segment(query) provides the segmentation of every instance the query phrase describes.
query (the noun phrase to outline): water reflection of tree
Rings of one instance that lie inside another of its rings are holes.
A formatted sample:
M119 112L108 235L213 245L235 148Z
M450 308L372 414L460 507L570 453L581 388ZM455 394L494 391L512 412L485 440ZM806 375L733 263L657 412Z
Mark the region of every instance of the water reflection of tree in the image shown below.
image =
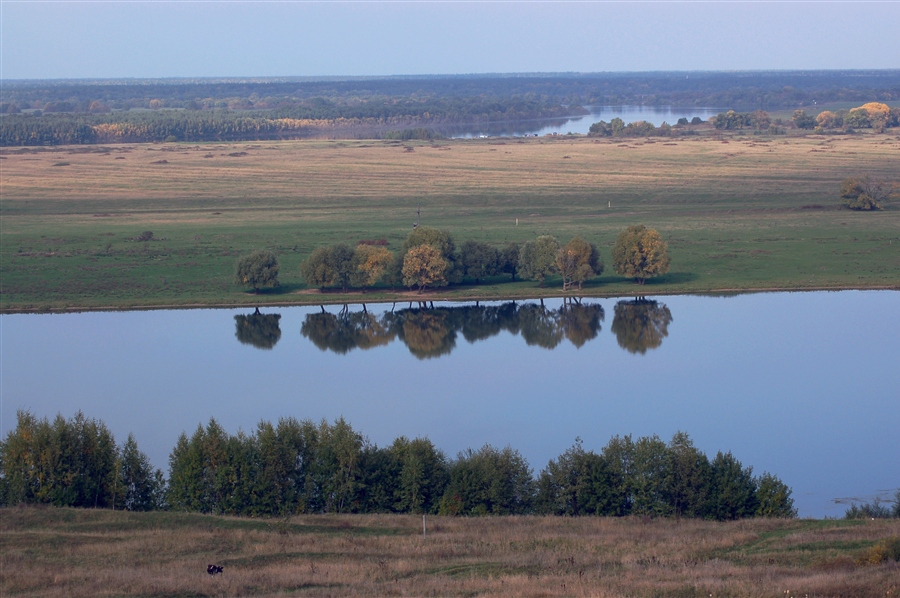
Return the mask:
M611 329L616 336L619 346L631 353L645 354L647 350L658 348L661 344L663 339L668 335L667 328L673 319L670 311L665 304L650 300L642 299L637 299L632 301L621 301L616 304L614 310L614 318Z
M414 355L422 359L448 354L456 347L456 338L460 334L470 343L488 339L505 331L513 335L521 335L527 344L552 349L568 338L577 348L598 336L605 313L599 304L583 304L568 299L559 309L549 309L542 304L508 302L500 305L448 307L428 307L423 304L418 307L385 312L380 317L366 311L350 312L346 306L337 314L322 312L307 315L301 329L302 336L309 338L319 349L344 354L355 348L366 349L387 344L397 338L403 341Z
M395 338L396 334L391 328L389 320L384 315L380 318L366 311L350 312L345 308L337 315L325 312L308 314L301 328L301 334L310 340L321 350L329 350L339 354L344 354L356 348L366 349L387 344Z
M580 348L588 341L596 338L601 330L601 324L605 316L603 308L598 304L584 304L573 302L569 302L560 309L560 324L566 337L575 347Z
M542 304L525 304L519 310L519 328L521 336L529 346L537 345L544 348L551 349L555 347L562 341L563 333L559 323L559 312L555 310L549 310Z
M235 335L241 344L248 344L260 349L271 350L281 338L281 332L279 322L281 314L261 314L258 307L254 313L247 315L235 315L236 330Z
M399 335L411 352L420 359L431 358L450 353L455 346L456 331L452 325L451 316L446 308L429 309L421 309L406 310L401 314L402 322Z

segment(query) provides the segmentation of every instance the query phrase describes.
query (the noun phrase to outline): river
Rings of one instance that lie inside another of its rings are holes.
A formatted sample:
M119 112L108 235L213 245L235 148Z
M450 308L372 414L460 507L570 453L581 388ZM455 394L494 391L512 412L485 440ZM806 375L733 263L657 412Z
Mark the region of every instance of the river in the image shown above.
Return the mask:
M641 119L658 127L664 122L674 126L680 118L686 118L690 121L693 117L698 117L704 121L720 112L720 110L711 108L684 108L665 106L646 107L642 106L588 106L589 114L565 119L545 119L525 121L486 123L478 126L467 126L449 129L443 133L453 138L467 138L505 136L541 136L550 134L565 135L570 133L584 135L588 134L591 125L601 120L609 122L614 118L620 118L627 124Z
M275 421L281 416L332 420L341 416L380 447L400 436L427 436L449 455L485 444L518 448L537 472L581 437L586 449L600 450L613 435L658 435L665 440L683 429L710 458L728 450L757 473L772 472L792 487L801 517L842 516L848 502L888 496L900 483L897 432L900 417L899 291L844 291L707 296L589 299L564 306L561 300L479 304L385 305L268 308L257 315L251 310L174 310L2 316L0 432L5 436L15 425L16 410L25 409L40 417L71 416L78 410L105 422L121 443L130 431L155 465L164 469L178 435L214 417L229 431L251 430L261 419Z

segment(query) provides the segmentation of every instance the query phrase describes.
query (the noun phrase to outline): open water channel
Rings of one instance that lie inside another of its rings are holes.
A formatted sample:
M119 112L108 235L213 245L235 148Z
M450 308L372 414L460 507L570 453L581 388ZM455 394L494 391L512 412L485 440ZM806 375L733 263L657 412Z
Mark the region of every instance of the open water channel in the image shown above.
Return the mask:
M383 446L399 436L427 436L449 455L485 444L518 448L537 472L581 437L586 449L600 450L614 435L669 437L683 429L710 458L728 450L757 473L769 470L791 486L801 516L842 516L849 500L885 498L900 485L900 291L844 291L752 294L727 297L685 296L585 300L564 305L563 300L468 304L334 306L249 309L78 313L59 315L2 315L0 432L5 438L21 408L52 419L59 412L68 418L79 410L106 423L121 443L130 431L156 466L167 470L168 455L182 430L189 433L213 416L231 433L285 415L316 420L343 417L373 442Z
M565 135L570 133L584 135L588 134L591 125L601 120L608 122L615 118L621 118L626 124L640 120L646 121L658 127L664 122L674 126L680 118L686 118L690 121L693 117L698 117L705 121L710 117L718 114L721 110L710 108L685 108L665 106L642 106L627 105L623 106L588 106L589 114L570 118L486 123L482 125L451 128L444 132L447 136L459 138L472 138L484 136L541 136L550 134Z

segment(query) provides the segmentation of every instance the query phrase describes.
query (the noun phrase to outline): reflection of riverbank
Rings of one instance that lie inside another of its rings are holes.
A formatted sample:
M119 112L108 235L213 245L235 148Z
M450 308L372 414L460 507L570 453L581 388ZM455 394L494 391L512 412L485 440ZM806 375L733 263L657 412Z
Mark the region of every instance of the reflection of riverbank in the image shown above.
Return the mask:
M547 308L543 303L522 303L510 302L497 305L471 305L456 307L410 307L405 309L386 311L379 315L365 311L350 312L346 307L337 314L325 312L307 314L300 333L321 350L344 354L354 349L366 349L387 344L397 339L401 340L415 356L421 359L441 356L452 352L460 335L469 343L488 339L503 332L522 337L527 345L553 349L565 339L578 348L598 336L604 316L604 309L598 304L568 300L556 309Z
M606 314L601 305L566 299L559 308L551 309L540 303L523 303L509 302L498 305L469 305L456 307L420 305L403 309L384 311L379 315L366 309L363 304L361 311L351 311L346 305L336 314L325 312L306 314L300 333L322 351L345 354L355 349L365 350L386 345L398 339L404 343L412 354L421 359L436 357L452 353L459 334L469 343L485 340L505 332L522 338L527 345L553 349L566 340L577 348L598 337ZM612 330L620 347L634 354L642 354L661 345L673 317L665 304L640 298L632 301L619 301L616 305ZM258 309L252 314L235 316L236 336L240 342L262 349L271 349L281 337L278 314L261 314Z

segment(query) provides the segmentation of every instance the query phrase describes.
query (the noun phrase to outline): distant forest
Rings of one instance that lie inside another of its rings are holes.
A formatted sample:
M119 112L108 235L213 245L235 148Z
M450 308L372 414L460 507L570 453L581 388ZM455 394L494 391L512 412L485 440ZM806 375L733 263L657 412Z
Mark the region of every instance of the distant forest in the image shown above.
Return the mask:
M165 79L3 81L0 91L0 145L40 145L154 141L206 141L316 137L326 134L342 137L396 137L399 131L417 129L416 137L429 137L442 126L567 117L586 113L584 105L625 105L703 107L742 111L809 108L818 104L840 102L900 101L900 70L873 71L670 72L644 73L480 75L355 78Z

